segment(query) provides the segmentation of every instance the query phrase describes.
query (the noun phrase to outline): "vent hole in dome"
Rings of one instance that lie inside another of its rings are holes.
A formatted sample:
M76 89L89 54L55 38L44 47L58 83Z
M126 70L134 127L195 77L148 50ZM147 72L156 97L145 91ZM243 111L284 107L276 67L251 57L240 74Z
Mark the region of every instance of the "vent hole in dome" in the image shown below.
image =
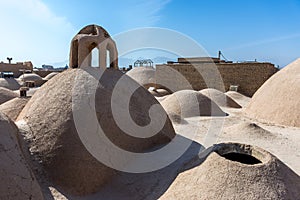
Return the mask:
M229 160L239 162L244 164L253 165L257 164L262 163L261 161L256 158L252 156L247 154L237 153L233 152L235 153L229 153L221 155L223 157Z

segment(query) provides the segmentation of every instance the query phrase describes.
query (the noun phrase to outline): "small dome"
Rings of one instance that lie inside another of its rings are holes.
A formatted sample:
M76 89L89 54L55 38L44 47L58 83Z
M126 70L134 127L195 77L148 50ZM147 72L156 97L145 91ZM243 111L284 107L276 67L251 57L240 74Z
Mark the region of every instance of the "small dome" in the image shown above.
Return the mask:
M208 88L200 91L200 93L206 96L212 100L217 104L222 107L240 108L242 107L231 98L222 92L218 90L212 88Z
M190 90L181 90L170 95L164 99L161 103L167 113L171 113L176 114L184 118L188 117L201 116L226 116L226 113L225 113L221 110L219 106L210 99L202 94L196 91Z
M32 73L27 73L29 74L24 74L19 76L19 79L23 81L33 81L42 80L42 79L39 75Z
M236 102L243 107L246 107L249 103L251 99L251 98L244 95L238 92L234 91L229 91L225 93L227 96L231 98Z
M20 75L19 79L24 82L29 81L33 81L35 84L35 86L39 86L38 87L42 85L45 81L44 82L43 78L36 74L32 73L28 74L26 74Z
M152 67L135 67L126 73L126 74L141 85L148 89L150 87L155 87L156 80L155 77L155 69Z
M0 87L9 89L10 90L19 90L19 89L21 86L22 82L16 79L12 78L0 78Z
M48 80L47 81L49 80L58 74L60 73L58 72L53 72L49 74L45 77L44 76L44 80Z
M170 94L171 93L164 89L148 89L148 90L153 96L158 97L162 97Z

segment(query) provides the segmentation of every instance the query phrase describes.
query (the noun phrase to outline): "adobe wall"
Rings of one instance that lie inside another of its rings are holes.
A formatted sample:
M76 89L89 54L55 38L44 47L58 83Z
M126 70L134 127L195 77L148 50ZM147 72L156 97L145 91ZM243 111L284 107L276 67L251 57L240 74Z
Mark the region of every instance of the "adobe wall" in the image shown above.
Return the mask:
M219 68L221 75L222 73L223 80L226 88L224 89L228 90L230 85L232 84L239 85L239 87L238 91L243 94L250 97L274 74L278 71L278 69L274 67L274 65L270 63L236 63L232 64L228 64L230 65L228 66L225 64L218 64L218 70Z
M172 75L172 69L174 69L182 74L185 78L191 85L194 90L200 90L204 89L208 87L217 89L223 91L228 91L231 84L232 85L239 85L238 92L251 97L265 81L279 70L272 65L274 64L268 63L208 63L186 64L176 63L177 64L172 64L156 65L156 75L159 80L164 80L164 85L171 85L179 90L188 88L176 78ZM206 77L206 80L204 81L203 77ZM220 75L218 78L218 74Z
M21 62L13 63L9 64L9 63L0 62L0 72L12 72L14 73L14 77L17 78L24 73L18 70L23 69L32 71L33 70L33 66L31 62L23 62L25 63Z

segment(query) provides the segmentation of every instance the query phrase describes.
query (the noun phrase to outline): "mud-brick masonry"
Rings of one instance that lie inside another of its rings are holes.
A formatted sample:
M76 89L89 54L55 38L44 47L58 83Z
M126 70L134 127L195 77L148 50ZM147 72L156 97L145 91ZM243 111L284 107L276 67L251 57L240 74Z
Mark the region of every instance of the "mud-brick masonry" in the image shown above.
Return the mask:
M231 85L238 85L238 92L250 97L257 91L260 86L274 74L279 70L274 66L274 64L266 62L251 62L235 63L221 60L217 58L211 58L202 57L198 58L178 58L178 62L169 62L166 64L156 65L156 76L158 80L163 80L164 85L177 85L177 90L188 89L185 84L181 84L178 80L168 75L171 73L165 73L166 70L170 70L174 69L184 76L184 77L191 85L194 90L201 90L209 87L217 89L223 91L223 90L228 91ZM216 71L219 71L220 77L216 76ZM204 81L204 76L206 77Z

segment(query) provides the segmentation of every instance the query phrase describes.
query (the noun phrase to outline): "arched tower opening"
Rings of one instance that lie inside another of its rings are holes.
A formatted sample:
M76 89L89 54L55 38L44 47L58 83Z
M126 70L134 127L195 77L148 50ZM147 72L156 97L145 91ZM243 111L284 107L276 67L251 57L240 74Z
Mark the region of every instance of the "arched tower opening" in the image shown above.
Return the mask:
M70 62L69 64L70 68L76 68L84 66L100 67L107 68L113 68L118 69L118 54L115 42L111 38L107 31L101 27L96 25L90 25L85 27L80 31L78 33L73 39L71 43L70 56Z

